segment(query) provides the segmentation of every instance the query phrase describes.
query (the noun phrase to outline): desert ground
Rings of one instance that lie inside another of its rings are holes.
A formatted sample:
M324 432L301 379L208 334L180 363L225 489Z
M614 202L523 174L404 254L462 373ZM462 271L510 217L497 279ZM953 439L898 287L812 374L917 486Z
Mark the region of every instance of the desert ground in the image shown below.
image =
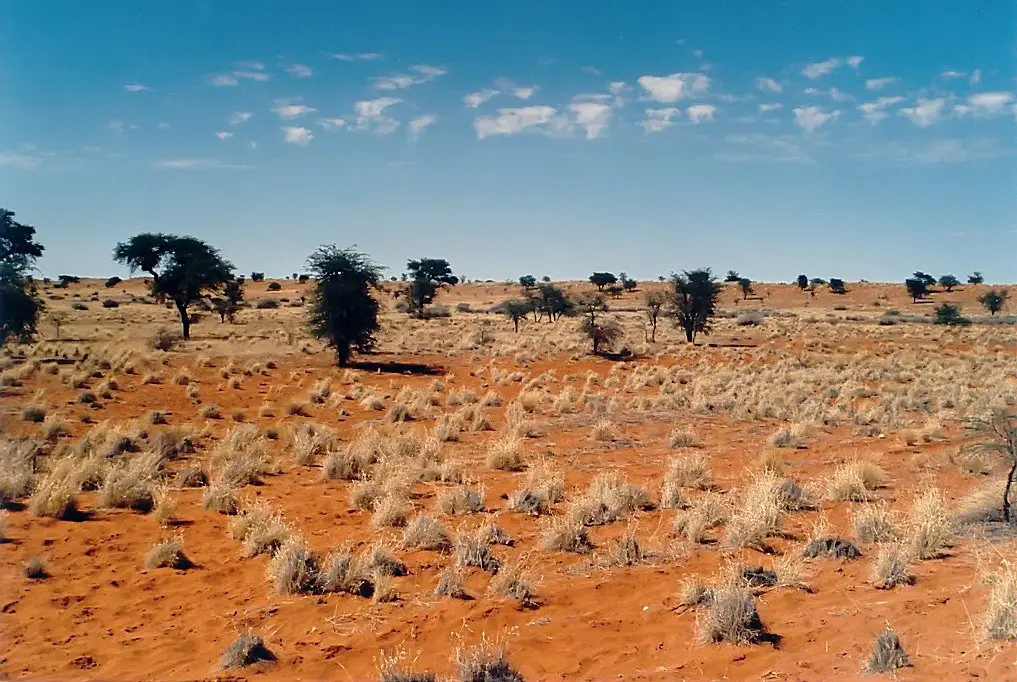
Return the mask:
M233 325L206 311L188 340L161 351L151 345L161 328L178 332L177 313L147 298L141 278L106 289L100 279L42 291L48 310L36 344L9 347L0 364L0 469L4 507L0 548L0 677L51 680L427 679L408 672L451 677L474 657L501 654L525 680L862 680L877 636L889 627L896 632L911 664L893 673L901 680L1005 680L1017 674L1017 532L999 520L1005 459L971 449L965 420L1017 405L1014 325L982 315L975 300L985 286L966 286L915 305L901 284L848 283L849 293L809 295L790 285L755 285L761 299L744 301L735 284L726 286L714 331L692 345L665 319L651 342L640 301L651 283L608 303L625 330L628 359L594 357L573 319L522 323L519 333L490 307L520 291L514 284L476 283L450 287L438 297L448 317L409 319L386 293L378 351L345 370L305 329L301 298L313 284L247 282L245 306ZM259 636L274 660L228 668L230 645L247 636ZM976 323L962 328L928 324L933 306L956 302ZM759 627L743 632L725 630L722 606L756 608Z

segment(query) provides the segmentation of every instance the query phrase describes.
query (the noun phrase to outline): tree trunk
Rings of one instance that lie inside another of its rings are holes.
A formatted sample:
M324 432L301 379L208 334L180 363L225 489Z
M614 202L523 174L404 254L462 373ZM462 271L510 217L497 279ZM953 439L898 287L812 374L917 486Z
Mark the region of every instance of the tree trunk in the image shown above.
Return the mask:
M177 309L181 319L183 335L184 340L190 340L190 320L187 311L186 305L177 301L176 304Z
M655 344L655 336L657 329L657 322L654 318L651 324L652 325L651 338L651 342Z
M1003 495L1003 517L1005 522L1009 523L1011 519L1011 508L1009 500L1009 496L1015 474L1017 471L1017 458L1015 458L1014 463L1009 472Z
M694 328L690 326L686 326L684 329L687 340L687 342L692 343L694 342L695 332Z
M519 318L513 318L515 333L518 334L519 330Z
M350 356L350 347L348 343L339 343L336 347L338 367L346 367L348 364Z

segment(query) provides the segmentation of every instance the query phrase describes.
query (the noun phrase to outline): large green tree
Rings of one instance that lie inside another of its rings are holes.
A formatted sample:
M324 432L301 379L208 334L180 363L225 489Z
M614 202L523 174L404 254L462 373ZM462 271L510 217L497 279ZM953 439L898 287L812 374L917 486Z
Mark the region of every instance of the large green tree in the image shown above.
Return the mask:
M410 310L422 319L424 312L424 307L432 302L437 294L438 290L446 286L458 284L459 280L452 272L449 262L445 259L424 258L417 260L411 260L407 262L407 268L409 272L410 284L409 288Z
M173 302L181 319L183 338L189 340L191 323L188 308L209 293L219 289L232 279L233 265L221 256L218 250L195 238L157 233L142 233L116 245L113 256L114 260L128 266L132 272L140 270L152 276L151 293L159 300L169 300Z
M670 313L676 325L684 331L688 342L693 343L698 333L708 335L711 329L711 318L715 316L718 301L722 288L708 267L672 275L670 297Z
M43 307L30 272L35 268L35 263L45 249L35 239L35 227L17 222L13 211L0 207L0 345L4 344L11 338L27 342L36 332L39 313Z
M371 291L380 285L381 269L368 256L353 249L340 249L333 245L321 247L308 258L307 265L315 278L313 294L311 295L309 324L311 332L315 337L326 340L336 351L338 366L348 365L352 351L363 352L369 351L375 343L374 334L378 328L379 305Z

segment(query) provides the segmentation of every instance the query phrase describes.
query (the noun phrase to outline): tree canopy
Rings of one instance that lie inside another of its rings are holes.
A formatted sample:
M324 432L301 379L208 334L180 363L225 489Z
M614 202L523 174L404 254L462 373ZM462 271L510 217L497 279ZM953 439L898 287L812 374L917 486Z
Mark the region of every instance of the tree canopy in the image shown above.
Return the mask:
M693 343L697 334L708 334L711 328L711 319L716 313L717 304L721 291L721 286L713 276L709 268L704 268L672 275L670 297L671 308L669 312L677 325L684 330L688 342Z
M919 298L924 298L927 293L927 285L922 279L916 278L909 278L905 280L905 286L909 294L915 303Z
M996 313L1001 311L1004 307L1009 295L1008 291L1004 289L993 289L979 296L977 300L991 315L995 315Z
M418 316L423 317L424 307L433 301L439 289L445 286L459 284L459 278L452 274L452 270L448 261L444 259L422 258L418 260L408 260L407 265L410 282L409 292L410 310Z
M975 285L984 283L984 277L981 272L976 271L967 277L967 284L973 284Z
M39 314L43 307L31 274L37 260L43 253L44 247L35 240L36 227L16 222L14 212L0 207L0 346L12 338L27 342L36 332Z
M595 272L589 276L589 281L597 287L598 291L602 291L606 286L616 284L618 281L617 277L612 273L608 272Z
M232 279L233 265L221 256L218 250L195 238L157 233L143 233L117 244L112 259L128 266L132 272L140 270L152 275L151 294L160 300L170 299L175 305L181 320L184 340L190 338L190 318L188 312L189 306L204 297L205 293L217 290Z
M939 285L949 292L954 288L960 285L958 278L951 274L941 275L938 281Z
M371 291L380 284L381 268L364 255L353 248L340 249L334 245L321 247L308 257L307 264L315 279L314 286L309 305L309 329L316 338L325 339L336 351L338 366L347 366L352 351L363 352L370 351L375 342L374 334L378 328L379 305Z

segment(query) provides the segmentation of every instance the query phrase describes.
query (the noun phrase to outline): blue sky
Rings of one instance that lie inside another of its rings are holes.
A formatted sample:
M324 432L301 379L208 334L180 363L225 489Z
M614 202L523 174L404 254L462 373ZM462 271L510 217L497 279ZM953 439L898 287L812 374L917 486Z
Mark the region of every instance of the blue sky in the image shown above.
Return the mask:
M772 282L810 276L899 280L915 269L961 275L981 269L991 281L1017 281L1015 4L1010 2L530 2L195 2L22 0L0 4L0 203L40 230L43 272L100 276L123 271L109 260L114 243L142 230L193 234L220 248L242 272L294 273L319 243L355 244L398 275L408 257L445 257L466 277L502 279L526 273L571 279L604 269L644 278L704 265Z

